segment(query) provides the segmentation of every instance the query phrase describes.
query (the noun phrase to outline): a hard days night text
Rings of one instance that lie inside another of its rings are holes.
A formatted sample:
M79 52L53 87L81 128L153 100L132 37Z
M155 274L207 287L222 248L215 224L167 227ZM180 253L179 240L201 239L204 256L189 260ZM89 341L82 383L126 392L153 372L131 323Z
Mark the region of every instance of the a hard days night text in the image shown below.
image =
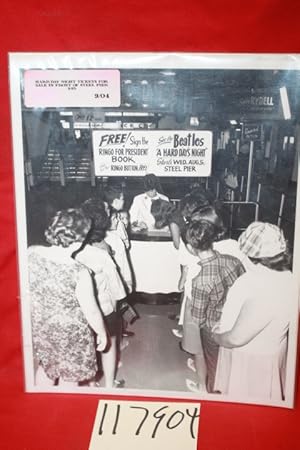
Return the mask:
M102 133L99 138L97 145L96 155L98 159L100 170L103 172L108 171L111 173L117 172L116 174L127 172L128 176L132 172L145 172L150 169L160 175L181 174L190 174L199 175L201 168L207 164L208 148L207 141L204 136L195 132L172 132L161 134L154 132L144 132L142 133L130 131L131 132L120 132Z

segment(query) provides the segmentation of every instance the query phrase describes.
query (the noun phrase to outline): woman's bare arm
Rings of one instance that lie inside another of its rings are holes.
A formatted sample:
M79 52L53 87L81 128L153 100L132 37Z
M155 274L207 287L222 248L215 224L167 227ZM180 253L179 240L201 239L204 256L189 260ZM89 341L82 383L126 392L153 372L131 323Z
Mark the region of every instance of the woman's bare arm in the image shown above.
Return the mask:
M173 222L169 224L169 228L171 233L172 238L174 247L178 250L180 245L180 231L179 226L175 223Z
M229 348L241 347L247 344L269 325L272 320L272 312L262 307L259 301L250 299L245 301L238 316L234 325L231 330L221 333L214 332L213 337L218 344L224 347Z
M103 316L100 310L94 294L94 288L91 276L87 269L83 269L79 274L79 275L76 287L76 295L81 308L90 326L95 332L97 335L97 342L98 346L97 350L101 351L106 347L107 343L107 339L106 330L104 322Z

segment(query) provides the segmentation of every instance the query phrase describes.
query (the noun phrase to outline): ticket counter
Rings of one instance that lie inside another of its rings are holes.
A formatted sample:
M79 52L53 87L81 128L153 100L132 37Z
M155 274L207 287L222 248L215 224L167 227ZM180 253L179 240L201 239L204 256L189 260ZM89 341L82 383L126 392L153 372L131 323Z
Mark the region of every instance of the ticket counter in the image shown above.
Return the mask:
M165 294L174 292L178 292L178 281L180 277L180 267L178 253L173 244L171 236L168 231L154 230L155 231L136 232L131 234L131 247L130 254L135 281L135 291L151 294Z

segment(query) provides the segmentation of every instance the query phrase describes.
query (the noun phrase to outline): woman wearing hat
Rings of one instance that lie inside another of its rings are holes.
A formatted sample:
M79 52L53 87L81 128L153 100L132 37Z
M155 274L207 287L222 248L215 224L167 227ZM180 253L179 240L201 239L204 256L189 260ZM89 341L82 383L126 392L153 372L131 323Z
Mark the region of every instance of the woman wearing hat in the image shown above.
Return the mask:
M254 264L251 269L238 278L229 291L223 310L219 326L213 334L215 340L220 346L215 384L215 389L222 393L237 397L280 401L284 399L285 369L289 329L296 325L298 307L297 302L298 295L296 282L289 268L289 257L286 242L282 232L276 225L260 222L254 222L242 234L239 239L240 248Z

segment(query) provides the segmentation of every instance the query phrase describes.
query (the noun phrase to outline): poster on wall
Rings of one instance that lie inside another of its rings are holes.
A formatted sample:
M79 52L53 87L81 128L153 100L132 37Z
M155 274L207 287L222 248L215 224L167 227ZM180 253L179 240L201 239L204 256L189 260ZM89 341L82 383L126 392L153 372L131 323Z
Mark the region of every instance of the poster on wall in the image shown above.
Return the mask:
M300 59L298 55L148 53L11 53L9 58L21 312L26 391L31 392L126 395L201 399L286 407L293 408L297 352L298 298L300 270L298 158L300 135Z

